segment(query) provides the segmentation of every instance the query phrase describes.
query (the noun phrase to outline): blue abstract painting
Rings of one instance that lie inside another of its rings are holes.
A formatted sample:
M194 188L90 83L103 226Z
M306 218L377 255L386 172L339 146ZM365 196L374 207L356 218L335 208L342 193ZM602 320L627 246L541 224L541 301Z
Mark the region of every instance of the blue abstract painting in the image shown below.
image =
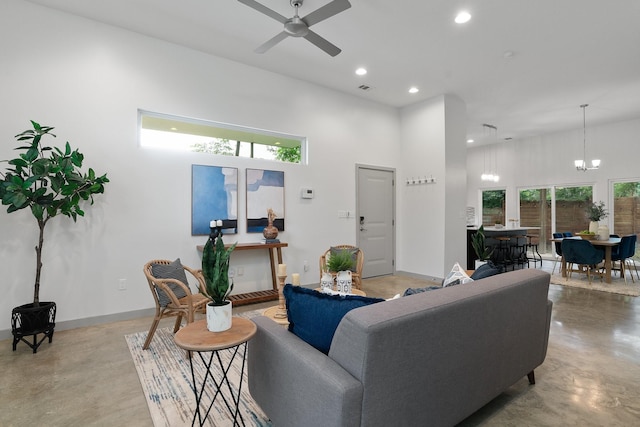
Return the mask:
M210 220L223 220L223 234L237 234L238 220L238 168L197 165L192 165L192 235L208 235L210 231Z
M280 231L284 231L284 172L280 171L256 169L246 169L246 192L247 214L247 233L254 232L261 233L268 223L268 209L272 209L275 214L274 226Z

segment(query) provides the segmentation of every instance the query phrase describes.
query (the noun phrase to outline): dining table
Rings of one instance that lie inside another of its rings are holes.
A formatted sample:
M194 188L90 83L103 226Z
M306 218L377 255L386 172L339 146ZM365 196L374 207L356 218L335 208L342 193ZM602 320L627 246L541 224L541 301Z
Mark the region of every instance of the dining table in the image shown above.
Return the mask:
M603 248L605 253L604 260L604 265L605 273L604 278L606 283L612 283L612 272L613 268L612 257L612 251L613 247L620 245L621 238L610 237L608 240L601 240L594 239L592 240L587 240L594 246ZM561 265L562 277L566 277L567 273L567 264L563 256ZM549 240L552 242L561 242L565 239L581 239L581 237L568 237L564 238L553 238Z

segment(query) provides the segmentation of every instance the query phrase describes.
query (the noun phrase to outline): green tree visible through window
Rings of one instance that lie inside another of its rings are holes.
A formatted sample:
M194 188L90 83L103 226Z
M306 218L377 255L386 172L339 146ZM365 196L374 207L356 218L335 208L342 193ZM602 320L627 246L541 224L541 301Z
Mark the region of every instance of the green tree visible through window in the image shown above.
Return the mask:
M230 141L226 139L219 139L215 138L211 140L206 142L196 143L191 146L192 151L197 152L208 153L213 154L233 156L235 152L234 148L232 146Z
M295 163L301 163L301 151L300 147L286 148L288 147L268 147L268 151L274 154L276 159L281 161Z

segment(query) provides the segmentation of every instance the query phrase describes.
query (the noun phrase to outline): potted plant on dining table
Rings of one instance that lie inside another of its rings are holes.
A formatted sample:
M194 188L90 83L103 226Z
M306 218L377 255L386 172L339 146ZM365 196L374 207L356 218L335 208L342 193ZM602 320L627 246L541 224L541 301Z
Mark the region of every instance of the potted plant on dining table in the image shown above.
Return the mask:
M599 224L599 220L600 221L604 219L609 215L602 200L598 202L593 202L587 206L586 211L587 218L590 220L589 231L594 234L597 234L599 240L607 240L609 237L609 230L607 224Z

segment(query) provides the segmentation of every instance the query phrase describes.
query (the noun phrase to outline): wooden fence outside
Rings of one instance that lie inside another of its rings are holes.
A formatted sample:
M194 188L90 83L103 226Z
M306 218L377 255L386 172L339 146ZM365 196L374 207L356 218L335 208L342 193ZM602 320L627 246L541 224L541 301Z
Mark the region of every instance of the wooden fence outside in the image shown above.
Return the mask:
M541 229L537 230L531 230L528 234L536 236L535 240L539 240L540 252L551 253L554 248L549 241L552 231L550 202L543 204L539 202L521 202L520 209L519 227L533 226ZM615 198L614 205L614 229L610 232L621 236L632 234L640 234L640 197ZM585 213L586 202L560 201L556 203L556 231L561 232L570 232L574 234L588 228L590 222ZM488 209L483 212L483 225L493 225L497 223L503 224L507 227L511 224L505 224L503 212L499 207L494 209ZM540 235L544 238L539 239Z

